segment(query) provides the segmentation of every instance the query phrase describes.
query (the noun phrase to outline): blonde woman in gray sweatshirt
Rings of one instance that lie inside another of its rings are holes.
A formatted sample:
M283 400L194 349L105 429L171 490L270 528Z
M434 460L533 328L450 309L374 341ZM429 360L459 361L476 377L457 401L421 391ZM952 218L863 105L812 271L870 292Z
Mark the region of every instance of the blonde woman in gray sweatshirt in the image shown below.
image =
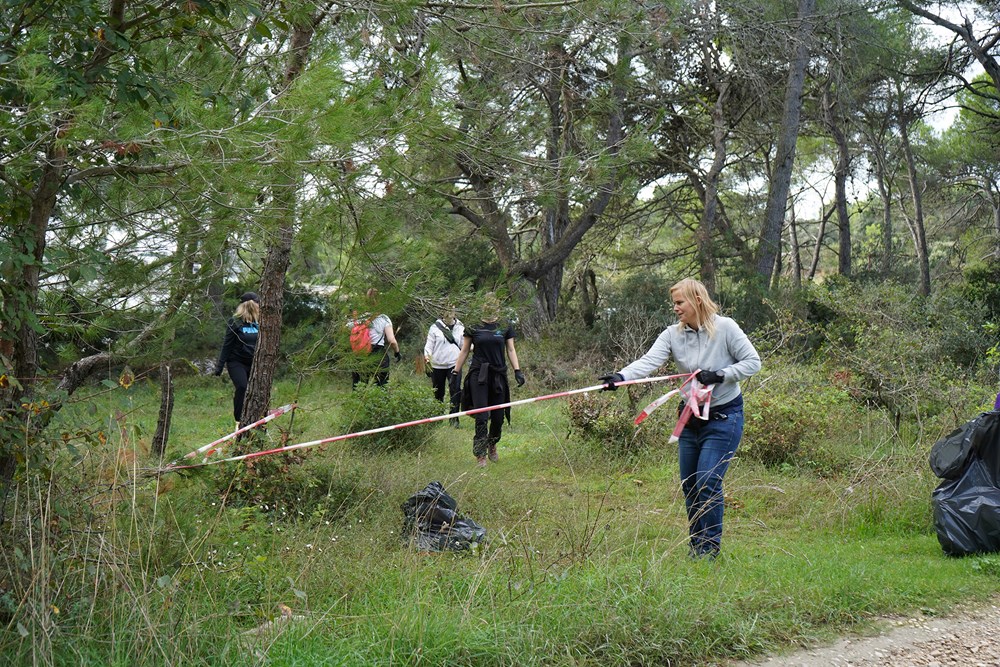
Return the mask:
M647 377L672 358L680 372L690 373L700 369L696 379L703 385L714 385L708 421L691 418L679 436L679 467L689 523L690 556L714 559L720 553L724 504L722 483L724 475L740 443L744 425L743 400L739 382L757 373L761 366L760 356L736 321L718 314L719 308L700 281L688 278L676 283L670 290L674 311L679 321L662 332L647 353L618 372L602 376L606 390L616 390L615 383ZM689 383L681 391L686 395L691 388Z

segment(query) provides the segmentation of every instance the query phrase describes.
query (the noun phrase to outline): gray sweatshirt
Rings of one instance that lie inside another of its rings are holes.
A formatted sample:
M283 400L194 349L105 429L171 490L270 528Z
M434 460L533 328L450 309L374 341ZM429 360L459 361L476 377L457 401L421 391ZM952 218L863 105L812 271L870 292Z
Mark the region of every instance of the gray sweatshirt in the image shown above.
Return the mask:
M741 393L739 381L749 378L761 369L760 356L746 335L735 321L730 318L715 315L716 333L710 338L704 327L694 330L679 323L670 326L661 333L647 353L618 372L627 380L649 377L672 356L680 372L692 372L698 370L722 371L726 380L713 388L712 405L721 405L736 399Z

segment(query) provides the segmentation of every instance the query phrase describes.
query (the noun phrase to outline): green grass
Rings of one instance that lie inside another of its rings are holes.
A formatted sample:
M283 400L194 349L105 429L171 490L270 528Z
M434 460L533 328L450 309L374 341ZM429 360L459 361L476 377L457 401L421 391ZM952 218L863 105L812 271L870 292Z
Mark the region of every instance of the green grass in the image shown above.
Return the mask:
M6 664L101 665L636 665L713 664L867 628L872 618L891 613L943 613L958 602L987 600L1000 586L992 558L945 558L934 536L929 507L934 480L925 466L927 443L909 444L882 435L874 418L837 431L820 445L841 457L836 477L765 467L747 459L736 460L727 478L725 553L716 563L688 561L684 513L673 452L664 444L636 458L607 460L596 447L569 438L565 405L556 400L516 408L500 447L501 463L478 470L471 452L472 420L465 418L460 430L437 425L419 451L374 454L347 441L307 451L299 462L277 458L258 465L258 483L237 494L244 477L237 466L218 466L129 484L130 469L155 466L146 453L159 406L156 387L142 384L68 405L57 418L62 425L108 432L106 447L82 448L76 459L61 451L51 483L25 481L4 534L0 646ZM441 481L463 511L489 530L489 543L476 554L418 554L399 543L402 500L432 480ZM301 386L279 382L272 403L300 402L291 434L287 415L267 429L271 446L285 434L295 443L338 434L352 419L340 409L350 388L344 382L315 377ZM188 378L178 386L169 460L231 430L229 385L206 378ZM646 427L668 432L672 426L667 414L651 417ZM290 608L296 619L282 624L279 604Z

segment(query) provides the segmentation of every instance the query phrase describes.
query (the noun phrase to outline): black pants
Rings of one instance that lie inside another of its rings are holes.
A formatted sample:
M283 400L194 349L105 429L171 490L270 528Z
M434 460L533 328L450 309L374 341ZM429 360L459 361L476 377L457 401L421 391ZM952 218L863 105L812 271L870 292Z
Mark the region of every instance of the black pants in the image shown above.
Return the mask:
M250 373L252 365L238 361L231 360L226 363L228 373L234 386L235 390L233 402L233 409L234 419L239 422L241 418Z
M502 429L505 416L503 409L475 414L475 427L473 439L473 453L477 458L487 456L491 447L496 447L502 436Z
M389 375L388 370L390 364L390 360L384 346L378 345L372 345L372 349L369 355L369 358L366 363L370 362L370 358L377 355L381 356L378 366L379 370L373 375L376 386L384 386L387 384ZM357 371L352 371L352 390L363 380L363 376Z
M461 379L461 374L451 374L451 368L433 368L431 378L435 398L439 401L443 402L446 388L448 389L451 408L450 413L460 412L461 408L461 398L462 394Z
M509 390L504 369L491 369L485 370L480 366L470 368L464 391L469 393L468 397L462 395L467 408L470 403L472 407L479 408L503 404L509 401ZM501 438L504 419L508 417L508 409L502 408L474 414L475 428L473 439L473 453L477 458L487 456L491 448L495 447ZM478 382L483 378L485 382Z

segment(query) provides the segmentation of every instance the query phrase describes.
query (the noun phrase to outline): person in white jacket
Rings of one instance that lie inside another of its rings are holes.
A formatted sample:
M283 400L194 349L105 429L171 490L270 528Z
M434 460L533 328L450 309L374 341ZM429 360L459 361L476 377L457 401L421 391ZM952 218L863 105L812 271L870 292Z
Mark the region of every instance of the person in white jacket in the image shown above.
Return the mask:
M451 408L449 412L454 413L461 411L461 369L457 369L457 373L452 372L460 352L464 333L464 326L457 317L454 309L450 308L429 327L424 349L425 362L431 369L431 380L436 399L443 402L446 386L448 390ZM449 420L452 426L459 428L459 419L455 417Z
M677 283L670 290L674 311L680 321L662 332L647 353L618 372L599 377L606 383L605 390L615 390L615 383L647 377L672 357L680 373L698 372L696 378L700 385L713 387L708 421L692 416L682 431L679 441L679 469L689 519L690 556L714 558L720 553L724 504L722 483L724 475L740 443L744 425L743 402L740 382L757 373L761 367L760 356L735 320L718 315L719 308L700 281L688 278ZM686 401L694 383L688 383L681 389Z

